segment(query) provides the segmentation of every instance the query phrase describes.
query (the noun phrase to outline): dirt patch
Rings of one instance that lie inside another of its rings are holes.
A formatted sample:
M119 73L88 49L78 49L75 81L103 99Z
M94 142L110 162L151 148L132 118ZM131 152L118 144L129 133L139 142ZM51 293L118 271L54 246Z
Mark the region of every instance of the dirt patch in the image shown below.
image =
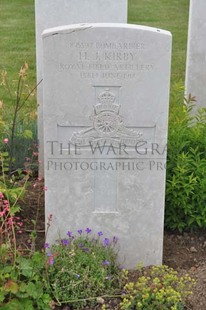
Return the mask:
M206 309L206 231L195 233L185 233L181 234L165 232L164 241L164 254L163 263L173 268L182 274L183 273L187 273L192 277L196 279L196 286L193 295L189 298L186 309L201 310ZM44 238L45 220L44 215L44 199L43 184L39 183L34 183L29 186L25 199L21 203L22 207L21 218L24 224L21 234L18 235L18 240L22 247L26 246L30 246L31 242L30 234L33 229L33 225L32 220L37 220L37 240L36 244L38 249L42 248L45 241ZM119 308L118 304L120 300L118 299L114 299L110 300L105 300L108 309L114 310ZM136 279L138 275L137 271L130 273L130 279ZM67 306L61 309L69 310L71 309ZM94 308L100 310L102 306Z
M186 309L202 310L206 309L206 232L204 231L197 233L183 233L183 235L177 234L171 234L165 233L164 240L164 264L165 264L175 269L181 273L187 273L196 280L196 286L193 295L189 298L188 303L188 308Z

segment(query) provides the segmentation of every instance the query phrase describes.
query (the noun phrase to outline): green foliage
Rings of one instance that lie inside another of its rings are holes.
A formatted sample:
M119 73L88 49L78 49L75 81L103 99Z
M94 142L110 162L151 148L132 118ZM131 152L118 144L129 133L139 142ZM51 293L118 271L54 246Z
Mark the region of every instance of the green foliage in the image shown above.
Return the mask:
M0 251L0 303L1 309L9 310L18 309L22 310L33 309L51 309L50 305L51 301L51 297L47 292L46 271L45 267L46 259L45 254L40 252L35 252L28 256L18 255L14 266L11 262L11 256L12 254L9 250L9 248L4 246L4 251Z
M35 238L32 239L31 249L25 249L17 247L16 233L21 233L21 228L23 224L17 215L20 210L19 201L23 196L25 192L28 179L30 175L29 170L27 170L27 174L23 174L20 168L13 174L9 175L9 152L5 151L0 153L1 174L0 177L0 308L7 310L19 309L21 310L26 309L50 309L51 298L47 291L46 264L46 257L44 252L35 252ZM40 196L43 192L40 185L36 182L36 186ZM38 205L36 219L34 225L34 231L36 228L39 209ZM7 146L6 142L5 149Z
M170 268L166 266L153 266L148 272L144 272L144 275L140 276L136 283L132 282L125 285L124 289L125 291L121 305L122 310L142 309L153 310L161 309L162 310L183 310L186 297L192 293L191 289L194 285L195 281L187 275L179 277L177 272Z
M18 204L20 198L24 195L29 175L23 176L21 184L17 181L15 176L13 174L11 177L8 175L9 167L9 156L8 152L0 152L0 165L1 169L0 182L0 251L3 246L9 247L10 251L14 251L14 263L15 265L16 253L16 232L23 224L16 215L20 211L20 207ZM19 170L19 176L22 174Z
M90 237L90 230L85 236L82 234L78 237L69 234L70 238L61 240L58 244L52 246L48 253L48 276L54 297L59 303L66 303L71 304L76 309L80 308L86 305L93 306L97 301L98 297L102 297L106 295L110 296L120 288L122 283L122 273L117 262L117 254L113 247L116 245L117 240L115 237L111 240L102 237L100 232L97 236Z
M205 156L206 142L206 110L204 109L199 110L196 114L193 112L194 104L194 98L190 98L185 104L173 105L169 121L168 155L167 170L166 204L165 219L165 224L167 228L182 231L186 229L201 228L206 228L206 177L206 160Z
M7 152L0 152L0 165L1 169L0 182L0 192L4 194L5 198L9 200L10 204L10 208L11 216L14 216L16 212L20 211L20 207L17 204L19 199L23 197L25 193L26 184L28 179L29 175L24 175L21 170L17 170L17 171L16 175L8 176L9 166L9 153ZM19 179L20 179L24 180L20 183L19 184Z

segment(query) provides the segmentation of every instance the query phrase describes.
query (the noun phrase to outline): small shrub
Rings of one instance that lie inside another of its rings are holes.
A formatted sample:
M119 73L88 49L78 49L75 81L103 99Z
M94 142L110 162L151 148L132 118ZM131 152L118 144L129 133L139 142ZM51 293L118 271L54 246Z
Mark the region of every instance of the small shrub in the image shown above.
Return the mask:
M99 231L97 235L92 236L91 231L88 227L84 233L82 230L78 230L78 236L74 236L71 232L67 232L68 238L60 240L59 244L53 245L50 249L48 244L45 245L48 247L48 277L54 297L59 303L67 303L78 309L86 305L93 306L100 297L105 297L114 293L121 287L122 281L122 273L117 262L117 254L114 248L117 242L117 238L115 237L111 240L104 238L103 233Z
M180 277L173 269L166 266L154 266L148 273L143 276L140 276L137 282L133 283L133 282L126 284L124 288L125 292L121 305L121 310L129 310L135 309L142 310L140 309L155 310L159 309L164 310L172 309L170 310L183 310L184 306L185 298L193 292L191 290L194 284L194 280L193 280L187 275Z
M206 143L206 109L199 110L195 115L192 111L193 108L194 98L190 97L185 104L176 104L172 109L170 114L169 125L168 150L167 170L166 197L165 222L165 227L173 230L177 229L180 231L197 228L206 228L206 211L205 207L206 199L206 181L205 177L206 171L206 161L205 157Z

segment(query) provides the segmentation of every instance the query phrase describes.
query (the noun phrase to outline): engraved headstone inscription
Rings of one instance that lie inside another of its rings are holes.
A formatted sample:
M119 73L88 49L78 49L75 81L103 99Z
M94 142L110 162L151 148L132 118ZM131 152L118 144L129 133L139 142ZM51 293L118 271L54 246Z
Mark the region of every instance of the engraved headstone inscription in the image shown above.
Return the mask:
M196 108L205 108L206 106L206 51L206 46L205 42L206 34L206 0L190 0L190 7L189 22L188 35L187 58L185 87L186 97L190 94L196 97Z
M42 80L42 48L42 39L41 35L44 30L53 27L71 24L82 23L112 22L113 23L127 23L127 0L118 0L118 4L116 0L45 0L35 0L35 13L36 35L36 50L37 72L37 84ZM43 97L43 82L41 82L37 89L37 98L39 107L38 110L38 127L39 149L39 157L42 162L43 158L43 129L42 125L43 117ZM41 164L39 168L43 168L43 164ZM41 173L43 173L43 169L41 169Z
M53 214L53 224L48 236L48 241L53 242L60 236L64 236L68 230L74 231L88 226L95 231L101 230L109 237L117 236L119 240L119 259L127 268L134 268L140 260L145 265L160 264L162 260L166 152L171 49L171 34L166 31L142 26L121 24L78 24L45 30L43 34L44 58L44 117L45 183L48 189L46 193L46 216Z

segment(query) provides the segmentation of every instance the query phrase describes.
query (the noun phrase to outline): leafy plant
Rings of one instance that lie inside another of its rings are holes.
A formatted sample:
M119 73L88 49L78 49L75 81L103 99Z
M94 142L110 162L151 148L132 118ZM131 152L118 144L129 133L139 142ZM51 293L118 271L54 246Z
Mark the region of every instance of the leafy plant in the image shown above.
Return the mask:
M206 181L205 177L206 171L206 160L205 156L206 142L205 138L206 132L206 109L201 109L195 115L193 111L194 103L195 98L190 97L184 104L174 105L170 114L169 125L168 153L167 170L166 202L165 219L165 226L170 229L182 231L187 229L202 228L206 228L206 210L205 206L206 202Z
M59 305L63 303L70 304L77 309L80 307L87 305L91 306L95 304L100 297L110 297L120 289L122 284L123 275L117 262L117 253L114 249L118 239L114 236L112 240L103 237L103 233L99 231L97 235L91 235L91 229L87 228L84 233L82 230L78 230L78 236L74 236L70 230L67 234L68 238L60 240L58 244L54 245L50 248L48 244L44 245L48 248L48 278L54 298L58 301Z
M123 296L123 300L120 305L122 310L142 309L153 310L161 309L162 310L183 310L186 297L192 294L192 288L195 282L187 275L180 277L173 269L163 265L164 266L155 266L151 268L149 272L145 272L144 275L140 276L137 282L130 282L124 286L125 293Z
M0 153L0 160L2 171L2 176L0 176L0 247L4 246L8 247L13 254L13 266L16 262L17 249L16 242L16 232L23 224L20 219L16 214L20 211L20 207L18 204L19 199L21 198L25 191L26 185L29 177L27 174L24 180L22 185L17 185L14 178L9 178L7 174L9 165L8 160L8 154L8 152Z
M1 258L0 265L0 301L1 309L6 309L10 310L17 309L43 309L51 309L50 304L52 301L50 296L47 292L47 286L45 268L45 254L40 252L35 252L28 256L18 255L14 267L11 263L11 257L12 253L8 250L10 249L5 245L1 247L0 258Z
M25 247L26 248L18 247L16 236L16 233L22 233L21 229L23 224L18 214L20 210L18 203L25 191L27 182L30 174L23 175L23 178L16 182L14 174L11 177L7 174L8 170L8 153L0 153L2 171L2 175L0 178L0 258L0 301L1 309L50 309L51 296L47 293L46 268L46 258L44 252L35 252L36 228L39 208L37 208L36 218L33 223L35 225L31 235L31 248ZM39 191L39 195L43 193L41 186L37 179L36 185Z
M38 209L37 211L36 220L34 220L34 229L31 234L31 247L18 247L16 237L16 233L21 232L22 226L23 224L20 219L16 214L19 210L19 208L15 208L15 204L11 205L9 200L7 200L2 192L0 192L0 305L1 309L32 309L50 309L50 303L52 303L48 288L46 269L47 258L44 251L35 251L36 229L38 214ZM17 197L15 202L18 202L19 197ZM35 185L38 186L40 192L40 185ZM5 186L5 190L7 193L7 189Z

